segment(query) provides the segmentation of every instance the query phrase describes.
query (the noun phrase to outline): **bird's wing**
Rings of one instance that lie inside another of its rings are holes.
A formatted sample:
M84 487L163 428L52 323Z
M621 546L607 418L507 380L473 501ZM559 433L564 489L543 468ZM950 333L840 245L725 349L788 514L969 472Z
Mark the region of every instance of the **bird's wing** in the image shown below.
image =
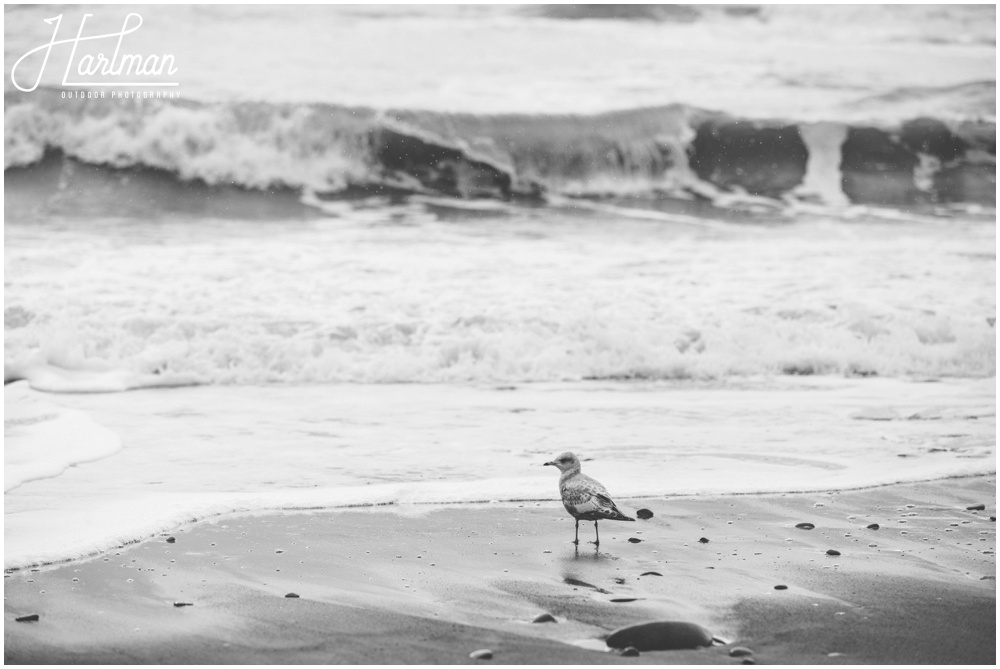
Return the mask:
M567 482L562 491L563 503L574 516L601 516L609 518L616 518L624 515L617 508L604 486L595 480L581 474Z

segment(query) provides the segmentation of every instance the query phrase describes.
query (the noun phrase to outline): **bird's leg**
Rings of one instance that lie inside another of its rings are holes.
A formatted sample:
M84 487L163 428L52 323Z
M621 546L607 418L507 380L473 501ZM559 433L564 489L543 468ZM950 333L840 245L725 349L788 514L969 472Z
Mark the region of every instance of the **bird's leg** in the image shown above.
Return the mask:
M595 546L599 546L599 536L598 521L595 520L595 531L596 535Z
M577 545L578 545L579 541L578 535L579 531L579 519L576 519L576 533L575 538L573 543Z

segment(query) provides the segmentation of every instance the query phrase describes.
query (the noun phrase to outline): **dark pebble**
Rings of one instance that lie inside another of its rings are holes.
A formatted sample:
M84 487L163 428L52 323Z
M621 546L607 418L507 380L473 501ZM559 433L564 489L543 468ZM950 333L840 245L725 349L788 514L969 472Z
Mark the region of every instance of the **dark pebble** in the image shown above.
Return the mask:
M293 592L290 592L285 595L286 598L300 598L300 595L297 594Z
M16 617L15 620L17 622L34 622L39 621L39 614L30 614L24 616Z
M654 571L649 571L641 574L640 576L662 576L662 574L658 572Z
M789 586L785 585L775 585L774 588L776 590L787 590Z
M744 647L735 647L729 650L729 655L732 657L741 657L754 655L751 649Z
M614 603L624 603L633 602L638 600L638 598L621 597L619 598L612 598L610 601Z
M709 539L703 537L698 540L699 542L700 543L705 544L709 543Z
M629 543L639 543L643 540L635 537L630 537L628 540Z
M174 602L174 607L180 607L193 606L193 603L189 602Z
M653 517L653 512L648 509L644 508L636 511L637 517L644 520L647 520Z
M606 640L608 647L620 649L632 647L641 652L660 650L670 650L693 649L712 645L712 635L702 627L696 624L676 621L660 621L624 627L614 631Z
M482 660L487 660L492 659L493 655L492 651L488 649L481 649L472 652L469 656L471 659Z
M174 537L168 537L166 540L167 543L174 543L176 542L176 538Z
M799 529L810 530L814 529L815 525L811 523L804 522L795 525L795 527Z
M640 655L640 651L633 646L629 646L621 650L620 655L626 657L637 657Z
M873 523L869 525L868 524L867 529L873 530L876 530L880 529L880 525L877 523Z
M827 550L826 554L830 556L839 556L842 554L838 551L833 549L828 549L830 550Z
M995 516L991 516L990 519L991 522L995 522L996 521L996 517Z
M973 511L985 510L985 504L980 503L982 504L978 504L971 506L967 507L966 510Z
M558 621L549 613L542 613L535 617L532 621L532 623L545 623L550 622L554 623Z

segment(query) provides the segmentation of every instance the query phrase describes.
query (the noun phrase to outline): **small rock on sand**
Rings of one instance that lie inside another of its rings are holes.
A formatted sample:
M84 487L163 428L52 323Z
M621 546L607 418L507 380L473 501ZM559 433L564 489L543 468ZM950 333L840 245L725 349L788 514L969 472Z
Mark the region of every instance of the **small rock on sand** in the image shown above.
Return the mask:
M654 571L649 571L641 574L639 575L642 576L662 576L662 574L658 572Z
M640 651L634 647L629 646L621 650L620 654L625 657L637 657L640 655Z
M549 613L542 613L535 617L532 621L532 623L538 623L557 622L555 618Z
M969 506L965 510L974 511L985 510L985 504L980 503L975 505Z
M636 516L641 519L647 520L653 517L653 512L648 509L644 508L636 511Z
M802 522L804 523L799 523L794 526L799 529L810 530L814 529L816 525L806 522Z
M489 649L482 649L471 652L469 656L471 659L482 660L488 660L493 658L493 652Z
M30 614L24 616L16 617L15 620L17 622L34 622L39 621L39 614Z
M787 590L789 586L785 585L775 585L774 588L776 590Z
M695 649L712 645L712 635L698 624L676 621L659 621L624 627L614 631L606 640L608 647L620 649L633 647L640 651Z
M744 647L735 647L729 650L729 655L732 657L741 657L754 655L751 649Z
M174 543L176 542L176 538L171 536L170 538L169 536L166 540L167 543Z
M180 607L193 606L193 603L189 602L174 602L173 605L175 607Z
M643 540L635 537L630 537L628 540L629 543L639 543Z
M698 540L699 542L700 543L705 544L709 543L709 539L703 537Z
M826 550L826 554L830 556L839 556L842 554L838 551L833 549Z
M300 598L300 595L297 594L293 592L292 592L285 594L285 598Z
M873 530L876 530L880 529L880 525L877 523L873 523L869 525L868 524L867 529Z

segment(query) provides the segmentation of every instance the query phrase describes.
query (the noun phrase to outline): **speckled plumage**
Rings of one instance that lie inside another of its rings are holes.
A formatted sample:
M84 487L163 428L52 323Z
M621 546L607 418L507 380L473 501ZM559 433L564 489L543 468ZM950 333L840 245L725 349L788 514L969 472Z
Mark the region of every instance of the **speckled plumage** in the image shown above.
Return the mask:
M578 528L580 520L595 522L595 533L597 529L597 521L604 520L635 521L619 510L603 485L591 477L582 474L579 459L571 452L566 452L545 465L557 466L561 471L559 486L562 501L565 508L577 520L577 538L574 543L578 543ZM597 534L597 542L599 545L599 534Z

